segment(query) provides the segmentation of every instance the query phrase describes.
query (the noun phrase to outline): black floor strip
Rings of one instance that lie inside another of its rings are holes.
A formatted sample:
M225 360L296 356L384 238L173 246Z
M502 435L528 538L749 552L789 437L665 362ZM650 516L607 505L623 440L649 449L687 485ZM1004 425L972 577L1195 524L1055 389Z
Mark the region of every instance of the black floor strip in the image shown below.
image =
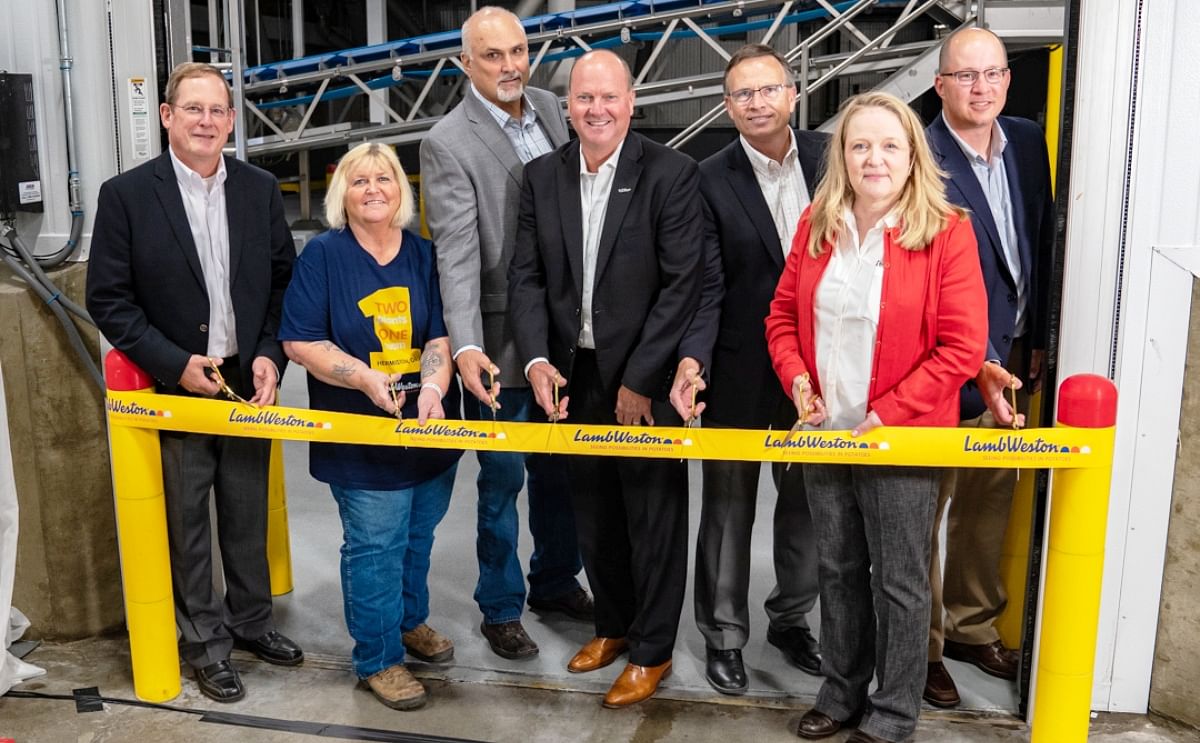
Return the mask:
M376 741L387 743L483 743L477 740L326 723L299 721L198 709L119 698L100 696L96 687L74 690L73 694L54 694L28 691L10 690L5 696L16 699L40 699L70 701L75 703L79 712L99 711L101 703L122 705L197 715L202 722L349 740Z

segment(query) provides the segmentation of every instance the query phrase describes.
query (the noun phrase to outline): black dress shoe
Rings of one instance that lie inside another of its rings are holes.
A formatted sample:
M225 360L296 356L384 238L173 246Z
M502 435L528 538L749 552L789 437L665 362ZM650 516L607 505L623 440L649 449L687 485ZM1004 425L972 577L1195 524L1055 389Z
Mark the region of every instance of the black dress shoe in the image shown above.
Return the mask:
M706 679L714 689L723 694L732 695L743 695L749 686L740 649L720 650L706 647Z
M813 708L809 710L801 717L797 731L797 736L808 739L819 739L832 736L844 727L856 726L861 718L861 712L853 715L845 721L836 720L828 715Z
M816 676L820 676L820 668L822 660L818 643L809 630L802 627L793 627L782 630L778 630L772 627L768 631L767 639L770 644L780 649L787 660L808 674Z
M1007 680L1016 680L1019 663L1019 657L1017 652L1004 647L1000 641L979 645L972 645L946 640L944 644L943 655L948 658L973 664L981 670L993 676Z
M538 599L531 596L527 602L530 608L540 614L557 612L582 621L592 621L594 617L594 603L592 598L584 588L578 587L562 595L548 599Z
M272 630L253 641L235 639L235 646L241 649L249 651L264 661L272 664L286 666L295 666L303 662L304 656L303 652L299 646L287 637L276 631Z
M204 695L218 702L234 702L242 699L245 695L245 690L238 673L229 660L222 660L195 670L195 677L200 690Z

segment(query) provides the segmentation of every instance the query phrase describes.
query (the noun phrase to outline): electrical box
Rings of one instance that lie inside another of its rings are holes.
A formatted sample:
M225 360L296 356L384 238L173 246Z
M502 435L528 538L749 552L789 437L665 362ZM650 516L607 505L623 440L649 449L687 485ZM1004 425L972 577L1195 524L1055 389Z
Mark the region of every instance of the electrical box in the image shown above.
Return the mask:
M16 74L0 71L0 218L12 219L17 211L43 212L42 182L40 176L32 74Z

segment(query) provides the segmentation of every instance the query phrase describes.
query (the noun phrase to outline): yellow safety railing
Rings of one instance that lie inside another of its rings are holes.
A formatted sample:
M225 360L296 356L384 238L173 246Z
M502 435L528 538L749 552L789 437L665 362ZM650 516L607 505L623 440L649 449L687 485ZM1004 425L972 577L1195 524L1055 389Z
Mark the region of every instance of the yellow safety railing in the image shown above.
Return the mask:
M1092 375L1073 376L1060 387L1059 427L1022 430L882 427L855 439L846 432L802 432L787 440L787 431L587 425L566 421L552 424L481 421L417 421L284 407L257 408L245 403L153 394L148 379L114 350L106 360L110 390L107 399L123 575L125 581L135 693L146 701L164 701L178 695L180 685L166 537L157 430L322 442L584 455L947 467L1047 468L1056 470L1032 740L1065 743L1086 741L1114 434L1116 392L1110 380ZM284 554L271 558L273 589L279 562L289 562ZM273 529L286 529L286 513L270 520ZM136 373L117 368L127 363Z

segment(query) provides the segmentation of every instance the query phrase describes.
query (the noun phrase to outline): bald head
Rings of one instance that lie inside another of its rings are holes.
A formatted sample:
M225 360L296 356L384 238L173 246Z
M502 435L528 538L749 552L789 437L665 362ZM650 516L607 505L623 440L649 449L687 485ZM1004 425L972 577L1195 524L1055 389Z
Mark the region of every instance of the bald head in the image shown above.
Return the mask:
M486 42L488 38L495 35L497 31L514 32L519 34L524 41L525 33L518 16L506 9L496 6L484 6L471 15L464 23L461 30L463 55L472 57L475 52L475 46L480 42Z
M956 50L963 45L973 46L978 45L989 46L997 50L1007 60L1006 49L1001 39L993 32L987 29L975 27L967 27L958 29L947 36L939 53L939 73L946 73L956 71L952 64L952 60Z
M485 6L470 16L462 28L462 59L463 67L473 86L483 97L515 117L521 116L524 88L531 74L526 35L518 17L508 10L493 6Z
M568 112L571 123L578 135L582 152L589 169L593 172L612 155L628 133L633 112L635 96L629 66L612 51L601 50L587 53L576 62L571 72L568 102Z

